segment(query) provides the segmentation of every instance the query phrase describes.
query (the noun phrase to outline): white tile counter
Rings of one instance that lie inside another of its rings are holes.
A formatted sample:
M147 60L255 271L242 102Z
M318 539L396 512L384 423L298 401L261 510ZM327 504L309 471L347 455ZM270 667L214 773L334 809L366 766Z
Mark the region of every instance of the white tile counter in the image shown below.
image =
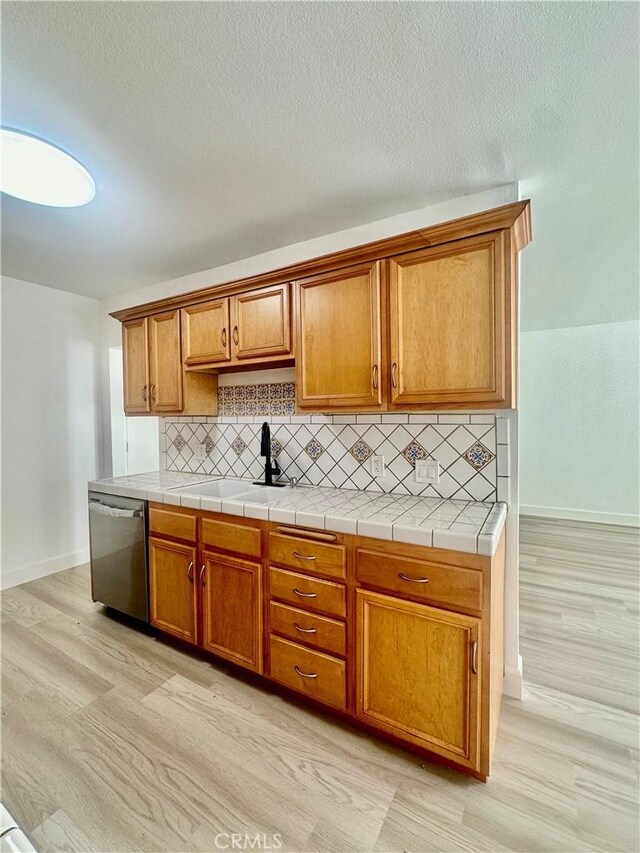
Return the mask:
M195 493L181 494L179 488L212 481L222 478L164 471L89 482L89 488L98 491L205 510L319 529L491 556L495 553L508 511L507 503L477 502L332 488L304 487L283 490L276 498L269 500L239 498L215 498ZM251 481L246 481L247 491L251 491Z

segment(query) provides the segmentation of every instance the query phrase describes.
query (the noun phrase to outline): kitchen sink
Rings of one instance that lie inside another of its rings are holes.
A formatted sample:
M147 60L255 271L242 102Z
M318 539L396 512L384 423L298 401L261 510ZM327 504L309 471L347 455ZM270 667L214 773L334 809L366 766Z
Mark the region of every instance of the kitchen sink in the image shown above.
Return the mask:
M234 496L246 501L251 501L257 503L264 503L285 497L292 492L297 491L299 487L294 488L290 487L278 487L262 485L257 485L253 484L250 488Z
M250 485L247 481L221 479L216 481L206 482L178 489L172 491L182 494L187 494L225 499L235 497L247 491ZM280 491L278 488L274 491Z

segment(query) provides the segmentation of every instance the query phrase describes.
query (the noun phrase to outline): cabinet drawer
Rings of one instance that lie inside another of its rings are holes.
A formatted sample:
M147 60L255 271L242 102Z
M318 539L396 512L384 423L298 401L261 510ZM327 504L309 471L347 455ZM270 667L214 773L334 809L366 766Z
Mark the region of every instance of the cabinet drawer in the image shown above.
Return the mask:
M300 570L313 574L325 575L341 579L345 577L346 551L345 546L328 544L309 539L286 536L276 533L270 533L269 556L270 562Z
M380 552L358 549L356 559L358 581L362 584L403 595L420 601L429 602L453 609L478 613L482 608L482 591L483 577L480 571L458 567L453 567Z
M259 558L261 554L261 533L259 529L246 525L232 523L211 518L203 518L201 524L201 544L217 550L227 551L235 554Z
M270 596L306 610L318 611L330 615L344 618L346 614L346 591L343 585L276 568L270 567Z
M346 652L346 627L344 622L317 615L276 602L270 601L270 630L298 642L313 646L343 656Z
M321 652L311 650L275 636L270 637L270 675L274 680L316 699L339 709L346 709L346 669L345 662Z
M151 532L178 539L195 542L197 538L196 534L197 520L195 513L181 512L175 509L162 508L152 505L149 510L149 527Z

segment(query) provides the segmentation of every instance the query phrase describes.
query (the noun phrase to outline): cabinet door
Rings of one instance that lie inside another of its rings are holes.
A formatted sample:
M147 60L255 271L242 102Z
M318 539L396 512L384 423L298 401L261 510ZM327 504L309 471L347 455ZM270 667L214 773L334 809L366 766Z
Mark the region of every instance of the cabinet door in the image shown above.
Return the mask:
M291 325L289 295L289 284L286 283L237 295L232 298L232 355L234 359L260 358L275 355L284 355L291 352Z
M352 267L297 282L297 301L296 312L298 352L296 362L298 405L308 409L372 407L382 405L380 291L379 262Z
M126 414L136 414L150 412L149 372L148 351L148 323L147 318L133 320L125 321L122 326L124 384L124 408Z
M474 768L477 763L479 707L479 620L380 594L357 589L357 717L372 725Z
M150 390L152 411L158 413L179 412L182 408L182 370L179 310L149 316Z
M505 329L507 324L503 236L500 231L398 256L390 260L391 400L392 405L505 403L506 385Z
M229 361L230 355L229 299L225 298L210 301L190 306L181 310L182 330L182 348L185 365L197 365Z
M199 579L202 598L203 648L256 672L262 672L262 616L261 593L261 564L205 553L203 565L200 570Z
M195 582L196 548L151 537L149 541L150 581L150 601L151 623L159 629L191 643L197 643L196 625L196 600L197 588Z

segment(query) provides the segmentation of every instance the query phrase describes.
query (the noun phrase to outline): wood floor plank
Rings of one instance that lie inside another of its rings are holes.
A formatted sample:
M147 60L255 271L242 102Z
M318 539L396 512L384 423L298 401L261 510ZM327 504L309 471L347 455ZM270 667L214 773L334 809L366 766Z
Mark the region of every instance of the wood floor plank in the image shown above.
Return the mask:
M521 526L521 642L525 668L524 700L504 700L492 776L486 785L386 744L252 681L224 662L217 662L139 629L90 600L88 566L78 567L4 592L2 607L2 798L41 851L215 851L234 833L270 844L279 832L282 851L504 851L570 853L588 851L637 851L640 847L638 818L639 738L638 532L627 528L523 518Z

